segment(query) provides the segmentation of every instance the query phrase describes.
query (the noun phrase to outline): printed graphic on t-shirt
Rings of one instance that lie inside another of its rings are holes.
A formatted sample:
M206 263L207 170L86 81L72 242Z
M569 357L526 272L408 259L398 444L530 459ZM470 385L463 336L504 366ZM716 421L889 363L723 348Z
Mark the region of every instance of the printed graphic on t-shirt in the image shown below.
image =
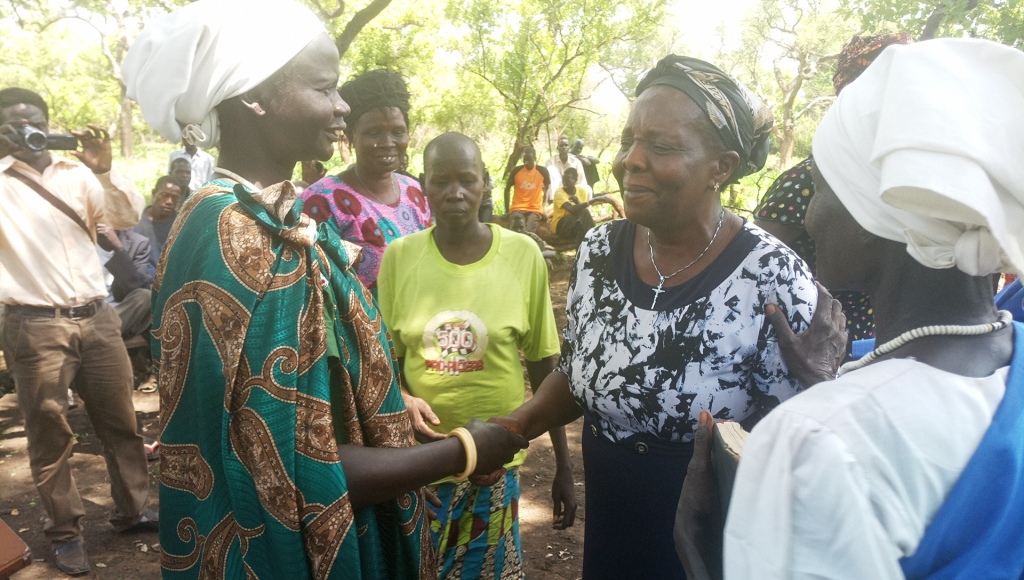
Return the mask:
M484 371L484 361L488 340L487 328L480 318L471 312L463 310L444 310L428 321L423 333L425 366L427 372L436 372L440 374L458 375L464 372Z

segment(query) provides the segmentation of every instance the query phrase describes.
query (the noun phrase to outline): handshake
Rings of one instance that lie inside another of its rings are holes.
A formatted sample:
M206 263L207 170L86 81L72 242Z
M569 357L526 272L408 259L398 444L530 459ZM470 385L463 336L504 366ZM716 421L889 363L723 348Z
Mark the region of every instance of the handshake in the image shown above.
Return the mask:
M466 456L466 469L456 476L457 480L469 478L472 483L482 486L491 485L499 479L504 471L503 466L512 460L519 451L528 447L528 442L518 421L505 417L494 417L485 422L478 419L472 419L464 427L456 429L447 435L435 431L432 426L440 425L440 421L427 402L403 390L402 395L410 417L417 440L422 443L441 440L450 437L457 437L462 441Z
M512 460L519 451L528 447L528 442L522 434L522 429L517 421L504 417L495 417L485 422L478 419L471 419L465 427L454 429L447 437L457 437L462 441L466 457L465 470L456 476L456 480L468 478L473 484L480 486L494 485L504 473L504 465ZM425 434L417 430L417 436L423 440ZM438 439L446 437L430 430ZM428 436L431 440L436 437Z

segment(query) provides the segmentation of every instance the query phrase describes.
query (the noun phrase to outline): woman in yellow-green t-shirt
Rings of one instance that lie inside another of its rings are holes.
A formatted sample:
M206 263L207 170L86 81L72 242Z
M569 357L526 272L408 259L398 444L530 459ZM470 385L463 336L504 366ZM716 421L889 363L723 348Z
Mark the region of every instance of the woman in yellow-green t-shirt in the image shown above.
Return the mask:
M483 189L483 167L477 145L462 134L448 133L433 140L424 151L424 189L437 226L394 241L385 252L378 280L380 306L402 365L404 398L420 440L435 440L472 417L484 419L509 413L524 402L520 348L525 358L531 385L535 389L555 366L559 345L548 288L547 267L532 239L477 220ZM443 504L431 529L439 545L439 578L523 577L518 525L519 478L517 468L525 458L525 451L492 478L463 481L443 480L434 487ZM552 492L557 529L571 526L575 517L576 501L564 430L551 431L557 466Z

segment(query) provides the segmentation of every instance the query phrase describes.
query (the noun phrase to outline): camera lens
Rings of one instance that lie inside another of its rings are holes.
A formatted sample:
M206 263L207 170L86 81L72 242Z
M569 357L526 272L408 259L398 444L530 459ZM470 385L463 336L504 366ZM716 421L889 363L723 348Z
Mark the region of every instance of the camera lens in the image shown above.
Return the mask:
M18 130L21 134L25 147L34 151L40 151L46 148L47 142L47 134L44 132L29 125L24 125Z

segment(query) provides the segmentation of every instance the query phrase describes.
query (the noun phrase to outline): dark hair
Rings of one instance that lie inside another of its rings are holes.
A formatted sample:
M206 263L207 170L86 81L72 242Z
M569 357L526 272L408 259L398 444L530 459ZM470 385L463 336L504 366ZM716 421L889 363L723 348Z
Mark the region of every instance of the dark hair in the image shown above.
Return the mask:
M49 122L49 114L48 105L40 95L32 91L21 88L13 87L0 90L0 109L1 109L21 104L34 106L40 109L43 113L45 119Z
M159 189L164 185L168 183L172 185L176 186L181 190L183 190L183 186L172 178L170 175L163 175L156 182L152 191L153 194L156 194ZM180 192L184 194L184 191Z
M366 113L379 108L394 107L401 111L407 127L409 126L408 112L410 107L409 101L410 97L406 83L401 74L395 71L383 69L378 69L365 72L351 79L342 85L339 89L340 97L351 107L351 112L345 118L347 126L346 133L350 138L359 119Z
M524 154L528 151L529 151L533 152L536 156L536 151L535 147L531 145L528 145L523 148L523 154Z
M579 175L578 174L578 170L574 167L567 167L563 173L563 179L565 176L572 175L573 179L578 179Z
M178 164L183 162L189 164L187 165L191 166L191 161L188 159L184 157L177 157L170 162L170 167L173 168L175 164Z

